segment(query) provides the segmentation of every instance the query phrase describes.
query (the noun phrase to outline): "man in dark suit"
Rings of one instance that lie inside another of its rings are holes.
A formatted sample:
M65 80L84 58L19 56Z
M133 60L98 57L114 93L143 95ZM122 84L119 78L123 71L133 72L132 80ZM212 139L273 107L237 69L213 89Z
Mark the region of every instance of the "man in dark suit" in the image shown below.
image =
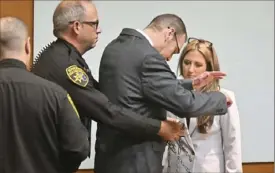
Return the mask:
M220 77L224 74L218 72L206 73L193 80L177 80L175 75L170 69L166 61L170 59L174 53L179 53L183 46L187 36L185 26L183 22L178 16L171 14L165 14L156 17L143 31L132 29L123 29L119 36L115 39L105 48L100 65L99 83L101 91L113 102L127 108L129 108L145 117L151 117L161 120L166 120L166 110L171 112L180 117L193 117L206 114L221 115L227 113L227 101L231 101L222 93L218 92L200 93L191 90L202 87L216 77ZM104 125L99 124L97 133L98 137L96 143L95 171L98 173L162 173L162 168L161 164L163 152L165 147L165 142L159 138L143 139L125 135Z
M141 137L161 136L164 140L175 140L179 137L181 125L172 121L161 121L154 118L140 116L135 112L130 109L126 109L111 103L105 95L101 93L97 82L94 78L88 65L82 55L89 50L95 47L101 30L99 24L99 20L96 7L92 1L61 1L54 11L53 20L54 34L58 39L45 47L38 55L32 68L32 72L39 76L55 83L63 87L71 96L79 113L80 119L89 132L89 141L91 141L91 120L97 121L98 125L102 123L111 128L114 128L126 134Z

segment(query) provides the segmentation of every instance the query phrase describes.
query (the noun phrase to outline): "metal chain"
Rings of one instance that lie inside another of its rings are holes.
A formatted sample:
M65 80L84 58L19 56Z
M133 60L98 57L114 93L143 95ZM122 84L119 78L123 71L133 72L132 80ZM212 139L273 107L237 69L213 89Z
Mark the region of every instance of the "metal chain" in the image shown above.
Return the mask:
M193 158L191 157L194 157L191 152L187 152L189 151L184 147L185 143L181 137L178 141L172 142L170 141L167 143L168 147L167 161L168 161L167 173L182 173L182 171L180 171L180 167L183 166L187 173L191 173L191 171L186 165L183 161L181 157L188 157L190 163L193 162ZM172 153L176 155L177 155L176 172L171 172L171 155ZM182 121L183 120L177 116L173 117L180 121ZM183 153L185 154L180 156L181 153ZM181 123L184 125L184 123L182 122ZM177 147L177 151L176 149Z
M184 167L187 173L191 173L191 171L185 164L181 158L182 156L179 155L183 152L184 152L185 156L187 156L189 158L189 162L192 162L192 156L184 147L184 141L181 139L180 139L176 142L169 142L167 143L168 147L168 170L167 168L168 173L172 173L171 170L171 155L172 151L176 156L177 154L177 159L176 172L172 172L175 173L180 173L180 170L181 166ZM176 146L178 146L178 150L176 152Z

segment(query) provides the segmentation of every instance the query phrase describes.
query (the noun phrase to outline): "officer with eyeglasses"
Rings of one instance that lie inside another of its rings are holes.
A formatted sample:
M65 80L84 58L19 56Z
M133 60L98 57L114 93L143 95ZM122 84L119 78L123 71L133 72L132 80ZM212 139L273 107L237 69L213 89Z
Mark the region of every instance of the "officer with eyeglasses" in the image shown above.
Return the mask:
M141 116L130 110L118 106L110 102L106 96L99 91L98 83L93 77L89 68L82 55L89 50L95 47L98 40L98 36L101 32L96 8L94 4L90 1L62 1L55 10L53 17L54 34L58 39L45 47L39 54L36 59L32 68L33 73L46 79L55 82L67 90L75 104L80 116L81 121L87 127L91 136L91 119L100 124L104 124L112 128L118 129L127 135L134 135L143 138L152 138L159 136L166 140L171 141L179 139L181 126L178 122L166 120L163 121ZM98 142L104 137L97 138ZM105 135L104 138L108 138L111 136ZM101 147L97 143L96 146Z

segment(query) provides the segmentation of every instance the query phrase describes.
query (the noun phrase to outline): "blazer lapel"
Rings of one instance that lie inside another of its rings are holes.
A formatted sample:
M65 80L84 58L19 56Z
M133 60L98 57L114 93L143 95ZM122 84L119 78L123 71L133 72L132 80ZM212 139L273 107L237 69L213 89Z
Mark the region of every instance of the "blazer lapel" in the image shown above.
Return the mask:
M192 139L192 137L195 133L197 129L197 118L192 118L190 119L189 130L190 136Z
M193 155L195 152L194 148L190 134L190 130L187 129L186 132L185 136L181 138L184 143L183 144L185 148L187 147L189 151L191 151ZM180 121L181 124L182 122L185 126L186 128L187 126L186 118L180 118L171 113L172 112L167 111L167 117L175 118L176 119ZM191 122L190 123L191 125Z
M191 149L194 154L195 152L192 140L191 138L189 129L185 130L187 131L187 133L185 137L184 138L186 142L186 143L190 149ZM181 121L187 126L186 118L185 118Z

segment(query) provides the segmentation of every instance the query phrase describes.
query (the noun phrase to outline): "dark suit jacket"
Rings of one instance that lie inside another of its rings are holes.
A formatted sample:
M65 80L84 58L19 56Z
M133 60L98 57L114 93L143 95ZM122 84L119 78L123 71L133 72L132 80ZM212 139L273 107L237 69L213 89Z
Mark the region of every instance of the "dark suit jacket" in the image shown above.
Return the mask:
M222 93L218 92L200 93L191 91L192 87L191 81L177 80L175 74L172 72L164 58L160 55L158 51L151 46L149 42L142 34L135 30L131 29L123 29L120 35L105 48L100 65L99 83L100 89L111 101L122 106L133 110L146 117L150 117L161 120L166 119L166 110L167 110L181 117L193 117L206 114L221 115L227 112L226 98ZM160 138L153 138L146 140L124 135L103 125L98 125L96 148L95 169L98 173L107 173L111 172L124 173L160 173L162 169L161 162L165 144Z
M156 137L160 127L160 120L152 119L142 117L130 110L125 109L110 102L106 96L99 91L98 82L93 77L88 65L76 48L71 44L66 41L58 38L57 40L45 47L39 54L33 67L32 72L37 75L53 82L63 87L71 96L79 113L81 121L91 133L91 119L96 121L98 124L103 123L111 127L132 135L143 136L150 136L155 135ZM80 84L84 82L87 82L85 86ZM77 70L72 70L68 71L71 67ZM78 78L80 74L82 78ZM89 134L89 140L91 135Z

